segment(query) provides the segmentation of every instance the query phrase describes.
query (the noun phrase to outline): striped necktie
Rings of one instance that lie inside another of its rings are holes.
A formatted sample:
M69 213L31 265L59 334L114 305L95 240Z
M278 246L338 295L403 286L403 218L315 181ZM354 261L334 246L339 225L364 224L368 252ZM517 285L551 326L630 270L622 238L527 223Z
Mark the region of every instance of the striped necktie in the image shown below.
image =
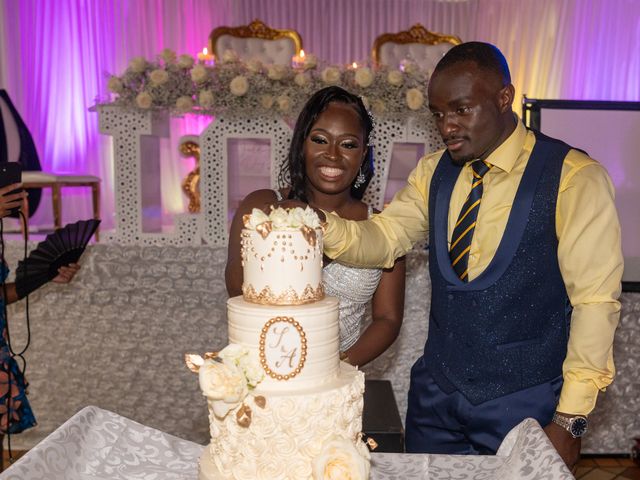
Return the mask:
M472 163L473 175L473 181L471 190L462 208L452 235L452 241L450 249L450 257L454 270L460 279L464 281L468 281L468 261L470 248L477 217L483 192L483 176L494 166L484 161L476 161Z

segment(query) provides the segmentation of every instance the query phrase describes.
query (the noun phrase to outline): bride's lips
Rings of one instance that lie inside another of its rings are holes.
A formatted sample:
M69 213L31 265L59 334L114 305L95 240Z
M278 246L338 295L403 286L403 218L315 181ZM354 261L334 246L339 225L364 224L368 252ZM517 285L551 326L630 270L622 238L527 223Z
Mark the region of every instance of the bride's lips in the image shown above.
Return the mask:
M344 174L344 170L340 168L325 166L319 166L318 170L321 176L329 180L334 180L340 177Z

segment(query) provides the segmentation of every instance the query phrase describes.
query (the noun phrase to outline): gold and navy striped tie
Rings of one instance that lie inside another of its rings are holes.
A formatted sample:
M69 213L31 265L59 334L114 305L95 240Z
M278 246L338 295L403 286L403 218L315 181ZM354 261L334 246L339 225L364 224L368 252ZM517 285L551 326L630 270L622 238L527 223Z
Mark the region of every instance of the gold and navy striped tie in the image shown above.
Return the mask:
M473 181L471 190L462 208L456 224L453 231L450 249L450 257L454 270L460 279L464 281L468 281L468 263L470 247L483 192L483 176L494 166L484 161L480 160L472 163L473 175Z

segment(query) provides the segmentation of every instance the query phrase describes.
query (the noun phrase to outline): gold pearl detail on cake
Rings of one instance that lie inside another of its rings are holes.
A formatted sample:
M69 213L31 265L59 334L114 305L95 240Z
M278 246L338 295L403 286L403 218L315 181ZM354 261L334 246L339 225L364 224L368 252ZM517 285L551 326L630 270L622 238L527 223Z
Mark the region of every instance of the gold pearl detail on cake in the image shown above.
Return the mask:
M261 331L259 343L259 358L263 369L270 377L280 381L286 381L298 375L302 370L306 361L307 351L307 341L305 332L301 325L292 317L283 317L280 316L269 319L264 325ZM285 374L279 374L273 371L268 364L266 356L266 337L269 330L275 323L288 323L295 327L300 337L300 359L296 367L291 373Z

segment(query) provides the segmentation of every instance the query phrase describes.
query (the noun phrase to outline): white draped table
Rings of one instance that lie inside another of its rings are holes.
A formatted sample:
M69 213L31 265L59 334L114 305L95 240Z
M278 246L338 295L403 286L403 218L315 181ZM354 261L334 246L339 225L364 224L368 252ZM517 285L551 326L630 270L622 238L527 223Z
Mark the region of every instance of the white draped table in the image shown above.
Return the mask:
M193 480L197 477L197 463L204 447L141 424L109 411L90 406L82 409L0 475L1 480ZM526 419L509 433L495 456L471 456L372 453L372 480L411 479L454 479L458 480L519 479L574 479L535 420Z

